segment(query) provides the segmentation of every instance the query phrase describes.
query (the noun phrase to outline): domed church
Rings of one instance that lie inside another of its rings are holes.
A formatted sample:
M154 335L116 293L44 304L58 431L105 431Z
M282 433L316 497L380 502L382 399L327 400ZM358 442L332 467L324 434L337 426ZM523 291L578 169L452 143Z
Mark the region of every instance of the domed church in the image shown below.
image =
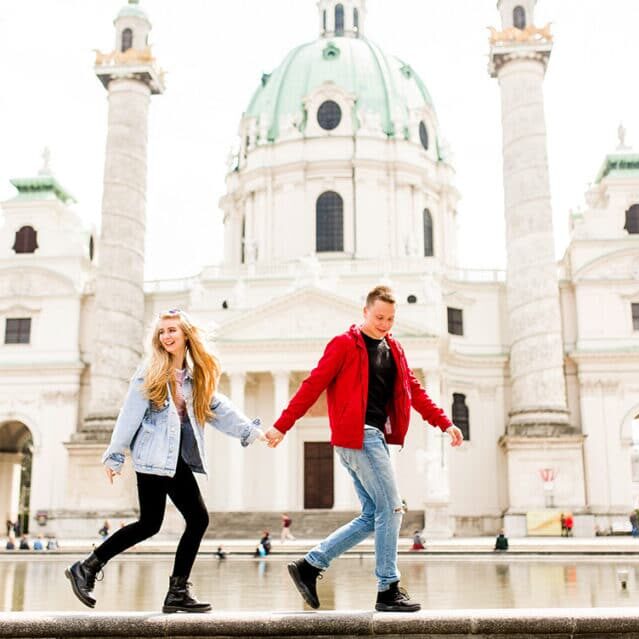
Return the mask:
M621 131L618 148L605 157L587 196L588 208L571 218L571 238L563 260L555 262L542 88L554 38L547 27L534 26L535 0L498 0L499 28L491 30L489 74L498 82L502 98L504 189L508 263L506 272L457 268L455 172L442 141L434 102L416 69L366 38L366 0L318 0L318 39L293 48L277 68L262 77L240 121L238 149L229 160L225 194L219 203L224 215L224 261L181 283L143 281L148 110L164 91L164 73L147 44L152 22L137 0L129 0L116 18L113 51L96 54L95 72L110 97L100 238L80 226L69 195L45 165L37 177L12 180L18 194L1 205L4 224L0 229L0 308L5 331L0 399L0 512L28 519L31 530L71 537L91 536L103 520L134 518L137 501L131 463L115 488L105 485L99 461L143 348L145 328L162 308L184 308L205 327L224 367L220 388L240 409L270 425L320 357L327 340L361 320L365 294L377 283L392 285L398 300L395 331L418 378L466 435L461 449L450 450L447 437L414 414L405 447L391 450L402 495L409 507L405 529L422 528L428 537L491 534L503 526L510 535L542 534L553 513L573 512L575 536L593 536L597 528L620 527L639 498L639 462L634 459L633 430L639 419L639 156L627 148ZM247 449L211 429L206 438L210 475L201 481L214 537L251 534L291 512L299 534L321 535L360 509L351 481L330 447L326 400L324 394L274 451L258 444ZM163 532L182 527L174 510Z

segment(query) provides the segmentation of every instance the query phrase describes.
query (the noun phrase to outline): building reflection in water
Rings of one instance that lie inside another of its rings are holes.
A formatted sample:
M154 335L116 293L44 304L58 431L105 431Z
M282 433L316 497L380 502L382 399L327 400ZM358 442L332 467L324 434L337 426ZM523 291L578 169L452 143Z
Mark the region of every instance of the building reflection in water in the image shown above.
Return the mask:
M526 558L519 556L478 556L459 558L422 555L402 556L400 560L402 584L428 609L556 607L636 606L639 569L639 559L601 557L573 558ZM271 556L265 559L232 556L222 562L209 554L198 557L191 577L199 597L212 602L215 610L302 611L305 607L289 578L286 566L290 558ZM0 600L3 611L36 610L79 611L85 610L72 594L63 570L73 558L54 555L32 555L0 554ZM152 611L160 608L166 592L173 561L172 556L142 555L125 555L106 565L104 581L96 583L97 611ZM353 555L338 559L317 585L323 609L354 610L371 610L376 596L373 557ZM625 576L626 588L622 588L619 573Z

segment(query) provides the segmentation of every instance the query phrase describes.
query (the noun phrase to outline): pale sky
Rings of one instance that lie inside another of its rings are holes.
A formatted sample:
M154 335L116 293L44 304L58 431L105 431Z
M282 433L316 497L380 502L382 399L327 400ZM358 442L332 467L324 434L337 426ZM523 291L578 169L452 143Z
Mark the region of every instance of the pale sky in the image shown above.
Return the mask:
M221 259L221 213L217 204L225 189L226 157L236 137L240 119L263 73L272 71L293 47L318 36L317 2L312 0L140 0L153 22L151 40L158 62L167 72L166 94L153 97L150 110L146 272L148 279L187 276ZM54 176L78 199L75 208L87 225L99 225L107 113L106 92L93 73L94 48L109 52L114 46L113 20L125 0L0 0L0 201L14 196L9 178L34 176L40 167L43 147L50 146ZM365 36L412 65L427 85L439 117L440 134L452 147L457 186L462 197L459 207L459 252L462 265L484 268L505 266L499 86L487 73L488 25L501 26L495 0L369 0ZM545 83L547 131L557 255L561 256L568 240L568 211L582 205L584 191L594 178L606 154L616 148L619 122L627 128L627 143L639 148L639 89L635 69L639 54L639 0L538 0L535 24L552 23L555 42Z

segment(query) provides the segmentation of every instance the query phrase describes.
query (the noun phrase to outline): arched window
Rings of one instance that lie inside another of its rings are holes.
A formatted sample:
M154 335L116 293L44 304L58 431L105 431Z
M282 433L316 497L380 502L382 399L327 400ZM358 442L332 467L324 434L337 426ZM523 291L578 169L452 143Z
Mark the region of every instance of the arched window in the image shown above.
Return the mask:
M630 234L639 234L639 204L633 204L626 212L626 217L624 229Z
M37 240L37 233L32 226L24 226L16 232L14 244L12 248L17 253L34 253L38 247Z
M122 31L121 51L124 52L132 48L133 40L133 31L129 28L127 28Z
M316 205L316 252L322 252L343 251L343 198L337 193L332 191L328 191L321 194L317 200Z
M470 441L469 409L466 404L466 395L458 393L453 393L453 401L451 413L452 413L452 421L462 432L465 441Z
M515 28L523 30L526 26L526 18L525 9L521 5L517 5L513 11L513 24Z
M340 36L344 35L344 8L342 4L338 4L335 8L335 35Z
M424 209L423 214L423 222L424 244L424 256L429 257L434 255L433 236L433 225L431 213L428 209Z
M353 16L354 20L354 30L358 32L359 30L359 13L357 8L354 8L354 12Z
M429 141L428 130L426 125L422 120L419 125L419 135L421 143L424 149L428 151L429 145Z
M95 254L95 244L93 236L90 236L89 243L89 257L91 261L93 261Z
M327 27L327 14L326 10L323 10L322 22L323 26L323 32L325 32Z

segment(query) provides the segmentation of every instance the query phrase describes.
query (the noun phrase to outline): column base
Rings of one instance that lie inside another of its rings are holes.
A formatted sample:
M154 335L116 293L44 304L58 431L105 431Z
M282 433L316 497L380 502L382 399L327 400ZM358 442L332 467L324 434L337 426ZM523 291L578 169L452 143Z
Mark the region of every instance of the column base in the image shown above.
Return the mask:
M76 443L87 443L89 444L109 442L117 419L117 414L109 413L95 413L87 416L80 430L72 435L71 442Z
M424 535L427 539L444 539L451 538L454 533L454 525L449 513L449 502L437 502L435 503L426 503L424 506Z

